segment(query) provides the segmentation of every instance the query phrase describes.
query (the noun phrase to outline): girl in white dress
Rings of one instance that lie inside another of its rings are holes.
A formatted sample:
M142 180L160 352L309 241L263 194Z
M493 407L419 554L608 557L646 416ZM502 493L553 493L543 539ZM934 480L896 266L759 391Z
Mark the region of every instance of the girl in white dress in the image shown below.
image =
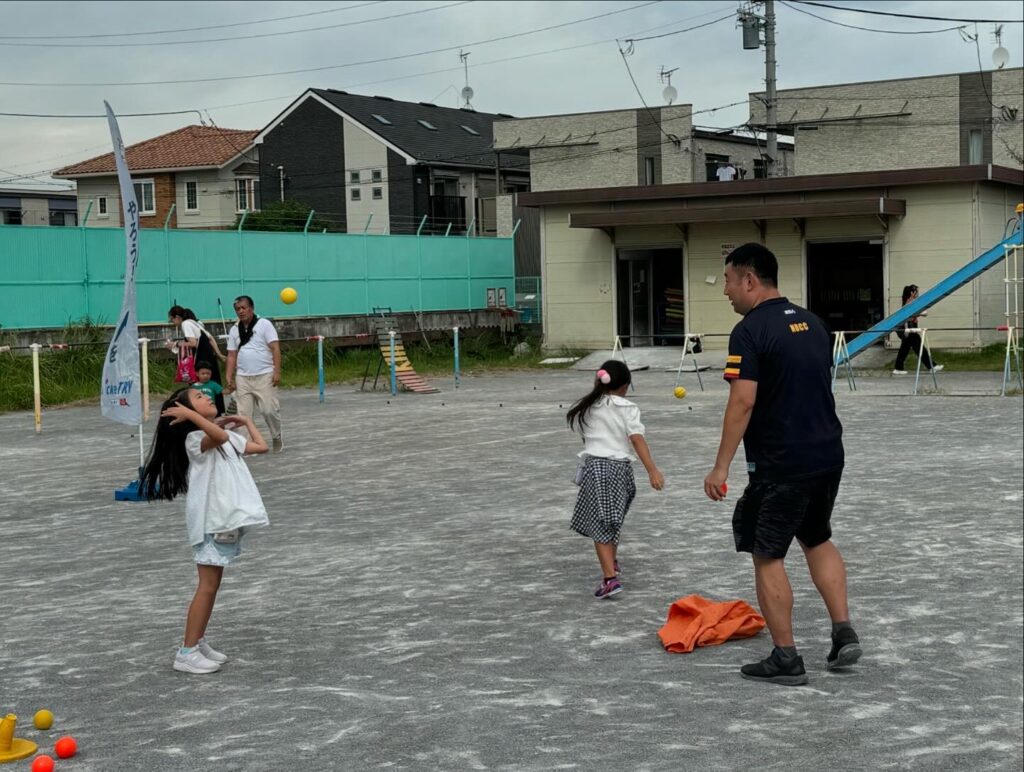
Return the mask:
M174 669L189 673L202 674L216 672L228 658L214 649L205 639L206 628L216 599L224 568L238 558L246 530L270 524L261 498L242 456L246 454L266 453L269 448L250 418L241 416L217 416L217 407L210 398L195 389L183 388L173 393L163 405L150 453L139 482L139 489L149 499L171 500L186 492L186 526L198 573L198 586L188 610L183 643L175 657ZM250 438L230 430L236 427L245 427Z
M646 440L638 406L624 397L631 383L631 374L624 362L609 359L597 370L592 391L576 402L566 414L569 427L582 436L584 447L579 456L577 483L580 487L570 526L575 531L593 540L604 578L593 595L601 599L609 598L621 592L623 587L617 555L619 533L636 492L631 461L639 459L647 471L652 489L662 490L665 479L654 463Z

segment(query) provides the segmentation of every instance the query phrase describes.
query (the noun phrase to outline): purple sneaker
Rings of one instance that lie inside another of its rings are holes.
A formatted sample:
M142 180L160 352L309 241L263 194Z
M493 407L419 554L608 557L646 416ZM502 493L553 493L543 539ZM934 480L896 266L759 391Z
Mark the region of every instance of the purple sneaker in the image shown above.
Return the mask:
M593 595L599 599L606 599L621 592L624 588L618 578L603 579L601 583Z

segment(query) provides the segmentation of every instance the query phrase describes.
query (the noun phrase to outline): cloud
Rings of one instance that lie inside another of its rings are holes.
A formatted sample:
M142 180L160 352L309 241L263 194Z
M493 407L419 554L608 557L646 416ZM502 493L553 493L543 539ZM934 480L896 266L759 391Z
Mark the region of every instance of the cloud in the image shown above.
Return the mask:
M272 72L394 56L516 33L640 4L617 0L613 2L475 2L391 21L277 37L189 45L128 48L29 48L0 46L0 80L56 83L184 79ZM502 42L469 45L469 76L476 109L520 116L640 107L615 41L492 65L492 60L698 24L736 9L732 0L661 2L603 19ZM208 108L218 125L233 128L261 128L306 87L327 87L455 106L464 80L456 51L369 65L256 79L137 87L0 87L0 112L99 113L106 98L119 113ZM874 34L832 25L778 6L778 79L780 88L970 71L977 68L976 51L956 34L903 36ZM339 8L352 2L122 2L24 2L5 5L5 34L80 35L214 25ZM660 66L679 68L672 79L680 98L700 110L745 99L748 92L763 89L763 51L743 51L740 32L731 20L692 32L638 43L628 62L647 102L661 104ZM39 172L105 152L109 143L105 121L89 119L33 119L0 117L0 168L20 173ZM423 2L384 2L353 10L267 24L142 38L149 41L245 35L334 24L424 8ZM1021 17L1018 2L847 2L842 4L945 16ZM130 144L196 121L188 115L122 119L122 133ZM868 27L899 29L950 26L942 22L920 22L817 10L823 16ZM702 124L728 126L745 122L748 111L741 105L699 118ZM1011 51L1011 66L1020 66L1024 44L1021 25L1006 25L1002 44ZM980 25L982 64L991 67L992 25ZM278 100L228 108L224 106L278 96Z

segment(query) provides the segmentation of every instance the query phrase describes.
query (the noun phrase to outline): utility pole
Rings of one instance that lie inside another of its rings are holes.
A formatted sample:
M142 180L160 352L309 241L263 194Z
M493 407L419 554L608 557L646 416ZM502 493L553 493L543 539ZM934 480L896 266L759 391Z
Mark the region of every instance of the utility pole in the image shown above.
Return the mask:
M768 127L767 132L767 150L766 177L773 177L778 175L775 166L778 155L777 142L777 110L776 85L775 30L775 15L774 0L766 0L764 27L766 78L766 115Z
M765 98L767 133L767 148L765 162L765 172L767 177L778 176L776 164L778 155L777 142L776 58L775 51L775 7L774 0L760 0L740 8L739 17L743 31L743 48L749 50L758 49L763 42L765 49L765 75L766 93ZM764 17L756 14L753 9L753 5L760 5L762 1L765 7ZM763 31L763 41L760 35Z

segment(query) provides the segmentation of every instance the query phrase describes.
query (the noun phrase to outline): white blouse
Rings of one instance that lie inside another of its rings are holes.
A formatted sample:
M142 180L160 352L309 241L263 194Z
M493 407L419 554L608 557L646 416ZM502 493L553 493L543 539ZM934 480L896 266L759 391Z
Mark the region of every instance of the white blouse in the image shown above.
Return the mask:
M636 404L622 397L611 395L605 395L597 400L585 416L585 424L577 424L577 432L582 434L585 448L576 455L581 457L585 455L633 461L638 459L629 438L632 435L644 435L645 429L640 419L640 409Z

